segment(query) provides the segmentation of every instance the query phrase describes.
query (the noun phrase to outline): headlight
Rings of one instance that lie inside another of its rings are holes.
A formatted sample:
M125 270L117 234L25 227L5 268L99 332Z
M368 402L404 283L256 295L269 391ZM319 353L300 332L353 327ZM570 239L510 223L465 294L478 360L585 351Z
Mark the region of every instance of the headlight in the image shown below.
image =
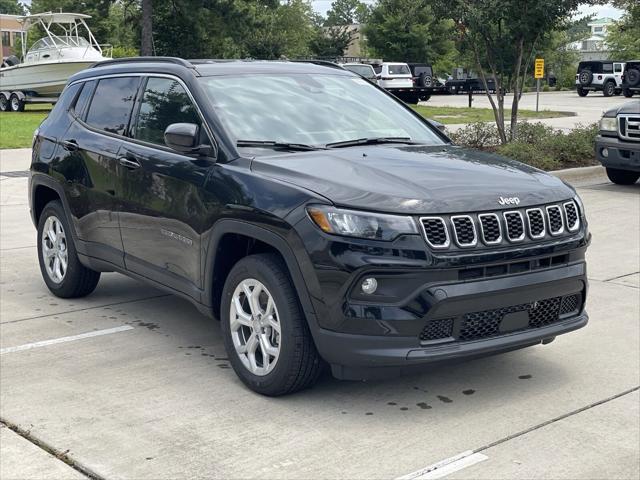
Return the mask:
M586 215L583 203L578 195L575 195L573 199L577 205L579 210L579 215L583 216L581 217L586 217Z
M347 210L326 206L312 206L307 208L309 216L320 229L327 233L360 238L391 241L401 234L417 234L418 230L414 220L410 217Z
M603 131L617 131L617 117L602 117L599 123L599 129Z

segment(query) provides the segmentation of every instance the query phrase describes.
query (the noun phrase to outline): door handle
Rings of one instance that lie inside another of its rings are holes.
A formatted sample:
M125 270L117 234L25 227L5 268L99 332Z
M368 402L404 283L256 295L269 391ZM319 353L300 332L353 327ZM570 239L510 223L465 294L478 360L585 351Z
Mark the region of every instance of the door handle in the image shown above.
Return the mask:
M120 164L121 165L130 170L137 169L141 167L141 165L137 160L125 157L120 157L118 160Z
M80 148L76 140L70 139L72 140L66 140L62 141L62 145L65 150L70 151L76 151Z

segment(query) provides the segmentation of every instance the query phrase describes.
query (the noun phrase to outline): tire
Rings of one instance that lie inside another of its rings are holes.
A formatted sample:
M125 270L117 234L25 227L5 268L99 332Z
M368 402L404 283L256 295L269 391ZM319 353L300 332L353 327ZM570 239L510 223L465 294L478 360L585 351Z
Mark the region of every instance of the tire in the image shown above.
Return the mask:
M581 97L585 97L588 95L589 91L581 88L582 87L578 87L577 90L578 95Z
M246 386L257 393L268 396L278 396L292 393L312 386L317 380L324 364L317 351L286 267L280 257L274 254L258 254L242 258L230 271L223 289L221 305L221 326L226 350L234 371ZM254 293L260 287L258 312L261 316L260 321L250 305L250 298L244 292ZM268 361L263 360L264 347L277 350L277 356L267 355ZM273 315L269 317L268 298L273 300ZM259 327L262 331L261 341L256 340L254 333ZM279 325L280 333L271 325ZM253 361L249 358L253 349Z
M3 94L0 94L0 111L3 112L8 111L9 109L9 101L7 97Z
M623 88L622 92L623 94L626 98L630 98L633 97L634 93L634 92L627 88Z
M418 85L421 87L431 87L432 85L432 76L425 73L421 73L418 79Z
M605 97L609 97L614 95L615 93L615 84L613 81L609 80L603 85L603 94Z
M23 112L25 107L25 105L24 100L19 97L16 93L12 93L10 97L9 102L10 110L13 112Z
M593 74L590 70L586 69L581 70L578 75L578 79L579 83L583 86L587 86L591 84L593 79Z
M640 86L640 70L635 68L629 68L625 73L625 79L627 84L631 87L635 87Z
M94 291L100 278L100 273L87 268L80 263L71 233L69 224L61 202L57 200L48 203L44 208L38 222L37 237L38 256L41 273L48 288L56 296L62 298L74 298L83 297ZM50 251L52 246L54 251L61 252L63 258L66 252L67 269L62 269L63 263L60 256L58 257L59 269L55 267L55 255L48 255L45 259L45 247ZM45 235L45 231L55 231L56 242L52 241L52 234ZM63 242L59 240L61 234Z
M606 172L608 177L613 183L621 185L631 185L635 183L640 177L640 172L625 170L618 169L607 167Z

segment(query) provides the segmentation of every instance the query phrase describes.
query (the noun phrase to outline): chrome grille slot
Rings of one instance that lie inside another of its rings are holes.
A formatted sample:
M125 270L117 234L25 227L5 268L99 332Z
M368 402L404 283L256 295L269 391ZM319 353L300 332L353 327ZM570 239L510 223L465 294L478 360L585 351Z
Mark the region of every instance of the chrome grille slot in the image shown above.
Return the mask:
M551 235L556 236L562 234L564 231L564 225L562 217L562 213L560 207L556 205L548 206L546 208L548 219L549 230Z
M527 220L530 238L537 239L543 238L546 235L546 231L543 212L541 208L534 208L526 210Z
M477 243L477 237L475 225L471 217L467 215L451 216L451 222L453 226L454 236L457 245L461 247L474 247Z
M577 207L574 201L563 203L567 227L568 231L573 232L579 228L580 224L580 220Z
M524 240L525 236L524 223L523 218L521 212L517 211L509 211L503 213L506 225L506 235L509 241L514 242L518 242Z
M440 217L421 217L420 221L427 243L433 248L447 248L450 244L449 234L444 220Z
M640 141L640 115L632 114L619 114L618 117L618 132L620 137L627 140Z
M502 238L501 228L499 218L496 214L490 213L488 214L479 214L478 216L480 223L480 228L483 242L488 245L501 244Z

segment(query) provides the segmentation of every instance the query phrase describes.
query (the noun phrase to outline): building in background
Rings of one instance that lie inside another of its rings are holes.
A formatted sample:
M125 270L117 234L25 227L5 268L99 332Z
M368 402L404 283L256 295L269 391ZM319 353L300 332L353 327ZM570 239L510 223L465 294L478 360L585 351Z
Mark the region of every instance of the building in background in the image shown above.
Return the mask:
M612 18L605 17L596 19L587 24L591 29L589 37L572 43L567 46L568 50L578 53L580 57L580 61L601 60L609 58L609 50L605 40L608 28L615 22Z
M2 57L6 57L10 55L20 55L18 48L18 41L21 37L22 25L18 20L19 16L16 15L0 14L0 38L2 53Z

